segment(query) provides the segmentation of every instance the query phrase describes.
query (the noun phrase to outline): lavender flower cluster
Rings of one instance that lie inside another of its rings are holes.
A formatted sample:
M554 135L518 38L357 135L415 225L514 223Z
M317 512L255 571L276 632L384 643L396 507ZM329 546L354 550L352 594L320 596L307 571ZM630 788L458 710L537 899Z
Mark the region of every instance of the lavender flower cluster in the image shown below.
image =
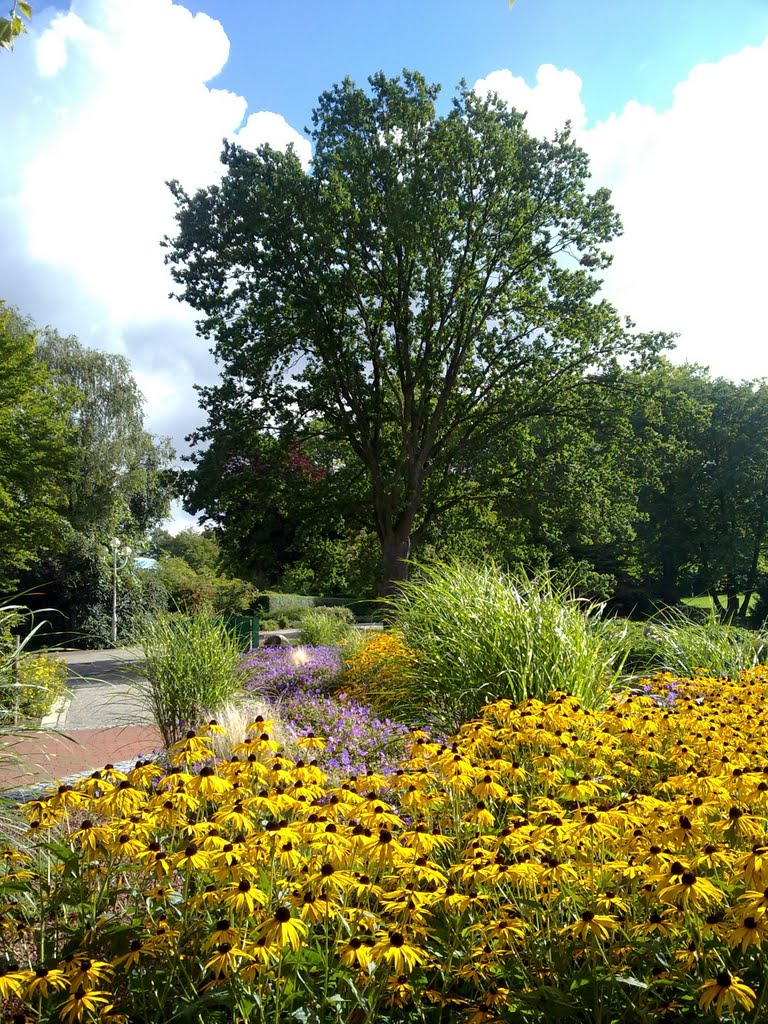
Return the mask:
M326 739L326 749L318 759L327 771L345 775L364 775L368 770L389 774L394 771L403 752L408 727L376 716L372 709L342 693L330 694L327 690L340 678L344 662L337 647L292 648L263 648L250 652L244 659L246 689L275 704L281 717L297 736L313 733Z
M408 732L408 728L387 718L381 719L368 707L342 693L333 696L316 691L295 691L285 695L280 707L291 728L299 735L315 734L325 738L326 746L322 760L325 768L331 772L339 772L345 775L364 775L368 770L390 775L396 769L404 749L404 738Z
M267 698L278 698L288 689L321 689L330 685L341 673L343 663L339 647L306 647L300 648L262 647L245 654L242 665L246 681L244 685L246 690L255 691Z

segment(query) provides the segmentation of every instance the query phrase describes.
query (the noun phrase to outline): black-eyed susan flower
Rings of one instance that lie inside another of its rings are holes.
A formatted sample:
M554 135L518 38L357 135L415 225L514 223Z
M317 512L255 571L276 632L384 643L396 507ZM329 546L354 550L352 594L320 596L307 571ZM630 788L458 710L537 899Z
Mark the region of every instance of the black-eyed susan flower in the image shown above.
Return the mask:
M205 870L212 864L214 855L210 852L202 849L194 842L188 844L183 850L178 852L173 858L173 864L176 870Z
M79 985L75 990L71 992L67 999L59 1009L59 1017L66 1024L78 1024L85 1019L85 1015L103 1011L110 1003L110 995L106 992L86 989L83 985Z
M731 1012L737 1005L749 1012L754 1006L755 1000L755 992L737 976L725 970L714 977L706 980L700 990L702 992L698 1004L701 1009L707 1010L714 1006L715 1013L720 1016L725 1005Z
M298 737L295 741L296 746L306 750L312 750L321 751L325 749L327 743L321 738L316 736L311 730L306 735Z
M224 891L224 903L231 907L235 913L252 914L257 905L264 905L266 898L265 894L253 884L249 878L242 878L237 884L227 887Z
M750 850L735 859L732 866L734 877L743 881L746 886L761 889L768 886L768 845L760 843L752 846Z
M390 828L381 828L378 832L363 844L363 849L371 862L380 868L392 868L397 864L408 861L413 855L411 851L396 840Z
M218 944L213 953L205 963L205 969L213 973L216 979L226 978L231 971L237 970L240 960L247 955L245 950L238 947L226 941Z
M56 810L70 810L85 806L88 801L87 794L77 789L69 784L60 784L56 790L49 797L49 806Z
M336 946L336 952L341 963L348 967L366 969L371 962L371 953L372 939L365 940L357 936L353 936L346 940L340 940Z
M95 801L95 806L99 813L108 818L117 815L128 817L139 811L147 799L146 795L143 790L135 788L125 777L111 790Z
M111 964L116 967L120 966L124 967L126 971L130 971L133 967L138 965L143 957L147 954L143 940L136 938L131 940L127 951L114 959Z
M70 989L74 991L80 984L89 989L98 984L108 983L114 967L108 962L84 957L74 958L69 976Z
M660 888L658 895L661 901L686 907L690 906L697 907L720 901L722 897L722 892L707 879L687 869L678 876L671 876L668 884Z
M210 949L222 943L227 942L234 946L239 946L241 936L240 929L232 924L228 919L220 919L216 924L213 930L202 943L202 948L206 950Z
M231 782L217 774L212 766L208 765L200 769L199 773L191 778L187 785L188 793L206 800L219 800L226 796L233 788Z
M607 941L619 926L619 922L612 915L600 915L588 909L583 911L579 919L567 927L566 931L575 937L582 939L593 937L602 942Z
M402 932L393 930L379 935L375 944L371 950L371 956L374 961L384 961L398 975L406 974L425 962L426 954L423 950L409 942Z
M727 933L726 940L730 946L735 947L740 945L743 953L752 945L761 947L762 941L768 934L768 928L763 914L757 913L747 915L741 918L737 925Z
M23 985L25 984L25 972L14 969L4 963L0 963L0 998L9 1000L13 997L20 997Z
M648 915L647 919L634 924L631 928L631 934L634 936L645 936L650 935L667 936L672 935L675 929L675 920L673 916L675 912L668 909L661 912L654 910Z
M307 924L300 918L292 917L290 907L282 906L276 910L274 915L261 926L260 935L266 940L267 944L282 948L287 946L295 951L299 949L307 932Z
M387 981L385 1001L385 1006L402 1006L406 1005L412 1001L414 997L414 988L409 982L406 974L392 975Z
M25 993L25 998L29 1001L33 1001L39 998L45 999L53 993L66 989L69 985L69 980L64 971L59 968L47 968L40 965L35 968L21 972Z

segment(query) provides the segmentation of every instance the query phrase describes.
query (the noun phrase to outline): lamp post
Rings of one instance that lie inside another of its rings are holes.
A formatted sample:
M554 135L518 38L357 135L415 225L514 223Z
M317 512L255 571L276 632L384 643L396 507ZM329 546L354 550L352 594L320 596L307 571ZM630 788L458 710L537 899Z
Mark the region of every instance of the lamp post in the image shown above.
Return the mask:
M110 542L110 546L112 553L112 575L113 579L112 612L112 633L113 645L117 646L117 575L119 570L126 566L133 550L127 545L123 546L117 537L113 537Z

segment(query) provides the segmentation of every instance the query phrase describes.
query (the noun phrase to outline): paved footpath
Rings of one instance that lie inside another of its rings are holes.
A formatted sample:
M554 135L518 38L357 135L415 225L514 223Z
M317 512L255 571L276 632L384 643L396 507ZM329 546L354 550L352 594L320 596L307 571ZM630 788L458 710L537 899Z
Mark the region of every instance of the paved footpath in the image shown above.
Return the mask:
M119 650L62 652L61 656L67 662L69 673L67 698L43 721L44 731L9 739L12 763L0 764L0 790L20 790L92 771L109 763L116 764L133 761L141 755L147 756L161 747L161 741L141 692L143 681L138 651L130 649Z
M116 765L130 763L142 756L146 757L162 747L161 737L152 720L142 688L146 683L141 674L141 655L136 648L106 650L57 652L68 664L67 699L62 701L43 722L43 731L9 739L11 759L2 758L4 751L0 748L0 792L20 793L34 787L88 773L109 763ZM279 635L295 639L299 630L282 630ZM359 628L381 628L378 624Z

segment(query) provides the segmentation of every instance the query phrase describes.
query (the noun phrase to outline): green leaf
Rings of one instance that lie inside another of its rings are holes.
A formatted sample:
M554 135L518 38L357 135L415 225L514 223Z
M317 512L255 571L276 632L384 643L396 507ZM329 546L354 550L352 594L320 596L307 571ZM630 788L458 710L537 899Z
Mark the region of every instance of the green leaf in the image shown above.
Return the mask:
M632 976L614 975L615 980L624 984L643 989L647 989L649 985Z

